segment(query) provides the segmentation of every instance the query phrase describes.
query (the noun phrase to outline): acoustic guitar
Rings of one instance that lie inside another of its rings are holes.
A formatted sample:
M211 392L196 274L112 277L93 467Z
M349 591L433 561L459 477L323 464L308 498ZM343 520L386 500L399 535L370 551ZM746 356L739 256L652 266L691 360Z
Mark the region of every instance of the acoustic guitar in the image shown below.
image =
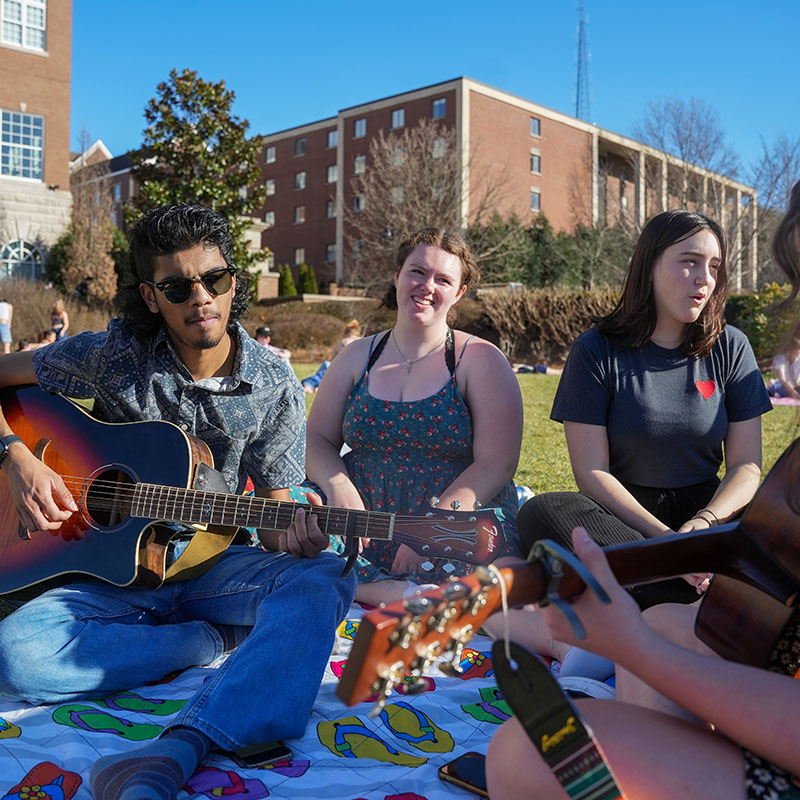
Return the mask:
M167 547L174 533L158 522L179 522L203 526L252 527L283 531L292 523L298 508L313 509L324 534L342 534L350 545L362 537L404 543L419 554L478 565L491 563L506 542L502 522L492 509L469 512L431 510L418 516L318 506L231 494L219 473L213 470L213 457L207 445L169 422L151 421L116 424L101 423L72 401L33 386L0 391L0 402L9 425L25 444L63 479L80 509L56 531L31 533L21 527L4 472L0 468L0 595L63 576L88 575L118 585L158 586L164 579Z
M696 634L724 658L762 667L798 602L800 572L800 438L787 449L769 473L741 520L699 532L671 535L634 543L603 548L613 572L622 585L641 584L689 573L715 573L701 604L696 623ZM446 671L456 671L462 649L486 618L500 607L504 584L508 605L513 606L548 600L565 603L579 595L587 585L580 574L586 568L566 551L554 555L554 543L542 543L536 558L520 566L491 570L481 567L472 574L406 600L367 612L362 620L337 689L337 696L349 706L377 695L379 707L394 686L410 676L418 678L433 663L444 657Z

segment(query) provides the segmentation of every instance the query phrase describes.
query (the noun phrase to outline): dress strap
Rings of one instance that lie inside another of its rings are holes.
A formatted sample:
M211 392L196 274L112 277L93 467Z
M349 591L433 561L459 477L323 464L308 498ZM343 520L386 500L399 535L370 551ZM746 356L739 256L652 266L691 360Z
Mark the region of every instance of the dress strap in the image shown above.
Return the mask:
M370 348L370 353L365 372L369 371L377 360L382 352L391 334L391 329L384 334L384 336L375 345L375 340L374 338Z
M458 361L456 363L454 358L454 364L452 368L450 368L451 375L454 374L456 368L460 363L462 359L467 346L470 342L476 336L471 335L465 342L458 357ZM450 335L452 338L452 330L450 330ZM454 350L453 352L453 359L454 357ZM448 364L449 367L449 361Z

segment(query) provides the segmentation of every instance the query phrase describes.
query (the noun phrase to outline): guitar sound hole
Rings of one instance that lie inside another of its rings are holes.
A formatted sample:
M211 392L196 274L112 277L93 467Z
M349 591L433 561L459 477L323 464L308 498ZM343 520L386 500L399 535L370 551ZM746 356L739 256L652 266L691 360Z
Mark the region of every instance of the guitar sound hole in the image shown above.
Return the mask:
M86 508L90 517L99 525L110 527L117 525L128 517L130 513L134 482L130 475L119 469L109 469L94 477L88 489L86 496Z

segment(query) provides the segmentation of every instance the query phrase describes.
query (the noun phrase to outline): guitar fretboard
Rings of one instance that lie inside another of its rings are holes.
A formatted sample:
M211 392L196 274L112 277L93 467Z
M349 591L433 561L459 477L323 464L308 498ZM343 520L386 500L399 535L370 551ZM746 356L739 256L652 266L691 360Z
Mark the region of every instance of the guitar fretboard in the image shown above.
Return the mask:
M198 524L211 524L269 529L283 531L293 522L298 508L314 511L322 533L345 535L350 528L357 538L392 539L395 515L391 513L316 506L290 501L281 501L258 497L211 492L150 484L140 482L134 490L130 513L132 517Z

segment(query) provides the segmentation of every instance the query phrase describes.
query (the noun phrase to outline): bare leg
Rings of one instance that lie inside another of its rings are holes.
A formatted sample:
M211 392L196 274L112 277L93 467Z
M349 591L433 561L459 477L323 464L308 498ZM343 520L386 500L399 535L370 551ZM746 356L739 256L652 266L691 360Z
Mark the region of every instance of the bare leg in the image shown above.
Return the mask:
M521 608L515 608L509 609L508 615L510 639L534 653L561 661L569 649L569 645L555 640L550 633L548 628L532 604ZM483 628L495 639L505 639L505 624L502 612L497 612L489 617L483 624Z
M744 759L738 747L723 736L667 715L615 701L586 700L577 702L582 715L595 733L621 789L630 798L638 800L674 800L678 798L701 797L705 800L745 800ZM511 718L494 736L490 745L487 760L488 789L493 800L538 800L563 799L567 796L517 721Z
M713 655L713 651L700 641L694 634L694 625L699 605L664 604L650 608L643 612L646 622L665 638L695 652ZM617 667L616 678L617 691L616 696L618 700L658 711L697 723L703 722L657 692L651 687L623 668Z

